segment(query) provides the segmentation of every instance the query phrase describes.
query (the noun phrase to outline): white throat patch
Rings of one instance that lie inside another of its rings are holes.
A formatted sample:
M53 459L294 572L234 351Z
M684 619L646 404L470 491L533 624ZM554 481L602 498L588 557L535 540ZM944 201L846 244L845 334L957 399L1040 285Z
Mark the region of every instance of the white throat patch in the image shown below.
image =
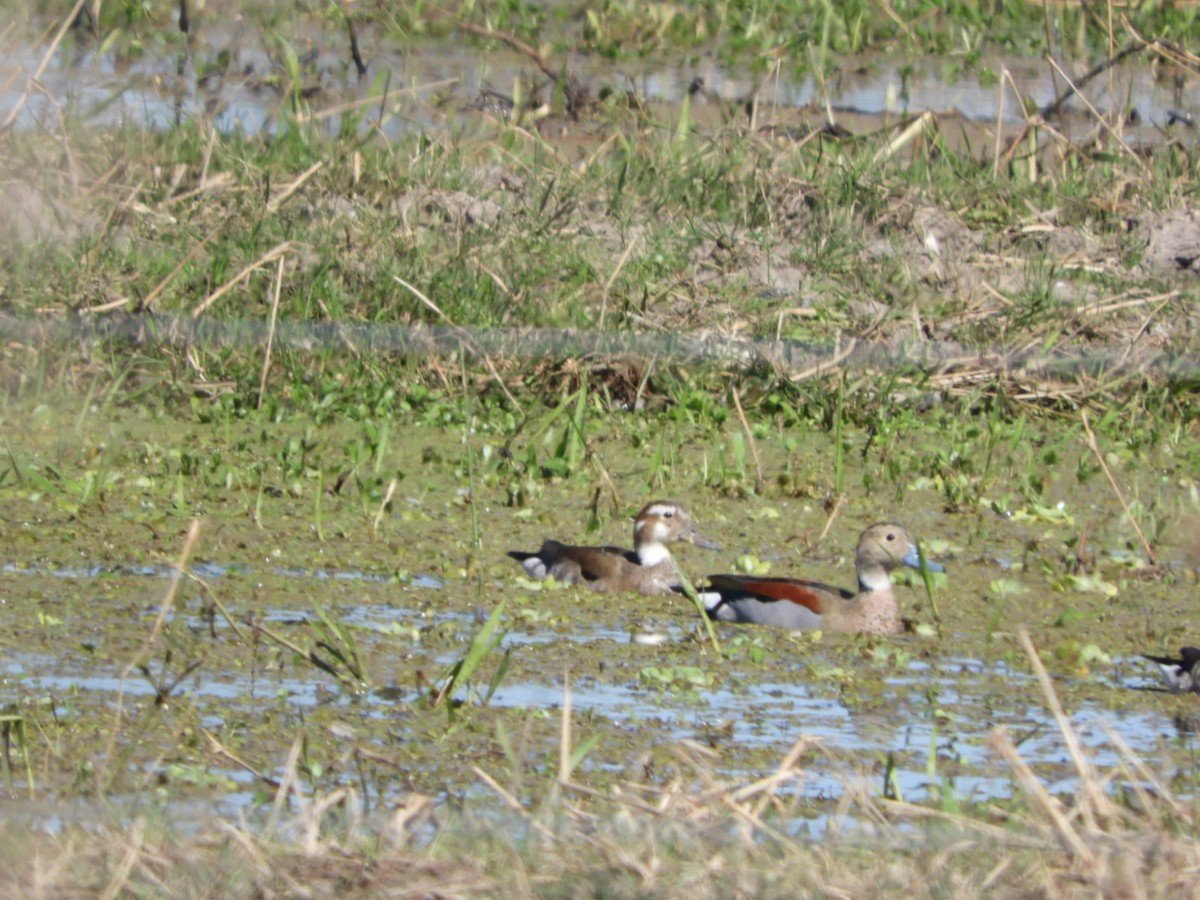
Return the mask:
M892 585L887 572L881 569L879 570L861 573L859 577L860 592L871 592L891 589Z
M644 544L637 548L637 553L640 563L644 566L655 566L671 559L671 555L667 547L660 543L654 543Z

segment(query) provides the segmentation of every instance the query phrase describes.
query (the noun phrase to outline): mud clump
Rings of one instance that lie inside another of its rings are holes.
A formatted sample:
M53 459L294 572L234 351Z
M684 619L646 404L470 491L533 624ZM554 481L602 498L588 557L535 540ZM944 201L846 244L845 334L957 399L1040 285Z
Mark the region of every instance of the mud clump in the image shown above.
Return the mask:
M89 213L83 212L27 183L21 182L10 182L0 186L0 242L11 248L20 248L40 243L66 244L76 241L92 226L93 220Z
M1148 212L1143 215L1139 222L1145 243L1140 267L1143 274L1160 276L1181 273L1200 274L1200 217L1195 210L1173 210L1160 213Z

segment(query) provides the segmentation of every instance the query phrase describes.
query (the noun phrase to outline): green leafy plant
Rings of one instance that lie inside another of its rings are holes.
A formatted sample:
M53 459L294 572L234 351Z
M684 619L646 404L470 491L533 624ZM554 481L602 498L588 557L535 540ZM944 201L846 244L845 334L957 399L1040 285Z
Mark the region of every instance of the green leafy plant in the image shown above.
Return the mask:
M505 649L485 691L481 695L472 688L472 679L483 663L499 646L508 632L500 629L506 603L502 601L495 606L485 622L473 636L467 652L464 656L449 666L439 679L440 683L432 697L434 707L447 703L447 708L453 713L455 709L469 701L473 697L481 704L486 705L498 689L507 673L512 648ZM448 703L460 688L467 692L467 699Z

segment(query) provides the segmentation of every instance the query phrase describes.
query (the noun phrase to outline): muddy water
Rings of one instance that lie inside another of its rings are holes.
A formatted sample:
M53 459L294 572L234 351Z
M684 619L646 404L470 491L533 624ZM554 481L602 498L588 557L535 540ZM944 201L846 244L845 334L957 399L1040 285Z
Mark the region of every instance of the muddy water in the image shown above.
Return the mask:
M546 534L590 542L628 542L628 513L651 496L637 423L616 418L593 435L597 452L623 495L616 509L602 503L600 531L584 533L592 477L537 482L525 509L504 506L511 479L529 479L504 459L486 430L408 429L406 442L380 449L380 491L351 451L361 434L350 426L253 426L237 421L211 428L167 419L76 415L45 408L4 414L8 473L0 482L0 667L3 701L25 717L34 742L38 791L71 793L81 786L122 794L153 786L166 796L248 804L270 792L232 759L275 778L296 735L304 735L316 787L353 784L379 802L408 790L453 797L479 792L473 765L519 784L541 783L556 771L562 702L569 688L576 743L595 739L580 768L593 784L670 770L673 743L693 739L715 750L720 771L736 778L768 773L797 738L812 734L822 747L805 757L804 807L815 817L858 778L878 791L890 758L897 788L910 799L945 790L967 801L1009 796L1013 779L986 749L989 734L1003 725L1053 788L1072 789L1063 745L1013 634L1026 626L1040 647L1068 713L1099 765L1117 764L1109 730L1164 772L1193 747L1196 697L1158 693L1156 671L1135 654L1190 640L1191 581L1134 579L1131 533L1100 477L1078 481L1076 439L1048 432L1034 437L1056 453L1034 467L1046 486L1041 507L1010 497L1006 516L980 508L948 514L937 481L921 475L921 439L911 441L893 483L861 434L848 434L847 500L825 540L829 440L824 434L775 433L759 440L768 485L803 472L803 489L749 496L715 483L716 460L731 457L731 431L666 425L677 459L654 493L686 500L722 551L680 550L680 562L693 575L728 569L749 553L775 572L852 584L850 549L862 524L884 517L904 520L949 571L933 602L915 585L900 588L901 603L923 631L894 638L794 635L779 629L722 628L723 654L710 649L685 599L603 595L528 583L504 550L537 545ZM465 655L471 639L501 600L507 636L485 662L456 715L427 705L428 684ZM1166 452L1121 472L1129 490L1165 512L1174 501ZM170 567L193 515L205 522L194 560L159 637L148 644L167 590ZM362 661L366 685L345 683L305 658L311 650L344 674L330 646L342 646L323 618L349 635ZM988 494L1019 483L1030 464L1020 445L996 451ZM1087 529L1088 579L1067 583L1075 565L1068 545ZM477 705L506 650L509 664L488 706ZM383 484L398 476L396 496L377 521ZM305 466L286 464L301 437L312 447ZM255 460L264 468L261 482L243 477Z

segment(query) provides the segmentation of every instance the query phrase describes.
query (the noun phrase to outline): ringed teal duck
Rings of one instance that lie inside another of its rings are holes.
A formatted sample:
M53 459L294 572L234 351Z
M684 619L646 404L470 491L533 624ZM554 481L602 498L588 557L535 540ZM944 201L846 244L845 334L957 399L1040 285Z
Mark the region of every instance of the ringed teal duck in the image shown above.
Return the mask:
M667 544L685 541L708 549L718 549L718 545L706 538L697 531L686 508L680 503L656 499L643 507L634 520L634 547L632 551L610 546L572 546L548 538L537 552L509 551L507 555L519 561L531 577L544 578L551 574L558 581L584 584L598 592L635 591L644 594L669 594L681 582Z
M1168 690L1173 693L1194 692L1200 693L1200 648L1190 647L1183 647L1179 658L1143 654L1143 657L1158 664L1163 680Z
M822 630L879 634L895 634L903 630L903 622L889 575L890 571L901 565L920 568L921 559L916 542L904 527L894 524L873 524L862 532L856 548L856 567L859 589L857 593L809 580L729 574L711 575L702 593L710 617L721 621L783 626L795 630ZM925 567L934 571L945 571L941 565L925 559Z

